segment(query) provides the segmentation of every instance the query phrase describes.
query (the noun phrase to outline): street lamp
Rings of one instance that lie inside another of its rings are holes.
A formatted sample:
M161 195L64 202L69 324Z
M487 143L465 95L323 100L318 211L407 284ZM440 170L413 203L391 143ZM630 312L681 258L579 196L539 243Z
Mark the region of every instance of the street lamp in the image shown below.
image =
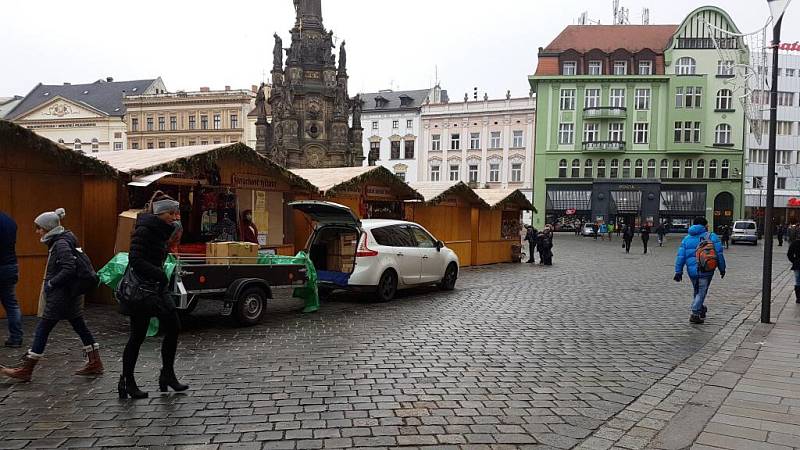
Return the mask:
M774 23L773 30L773 38L771 43L772 53L772 66L770 92L770 106L767 187L767 195L764 220L765 236L762 281L762 301L760 318L762 323L770 323L771 311L771 296L773 240L773 219L776 147L776 138L778 83L778 61L782 20L784 13L791 0L767 0Z

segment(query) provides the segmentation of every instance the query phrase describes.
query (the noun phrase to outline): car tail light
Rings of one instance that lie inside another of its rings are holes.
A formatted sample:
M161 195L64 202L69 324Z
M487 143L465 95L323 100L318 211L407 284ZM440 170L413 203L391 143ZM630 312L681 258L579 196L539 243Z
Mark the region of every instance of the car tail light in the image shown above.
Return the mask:
M363 234L363 238L360 243L356 253L356 257L373 257L378 256L378 252L368 248L368 235L366 232Z

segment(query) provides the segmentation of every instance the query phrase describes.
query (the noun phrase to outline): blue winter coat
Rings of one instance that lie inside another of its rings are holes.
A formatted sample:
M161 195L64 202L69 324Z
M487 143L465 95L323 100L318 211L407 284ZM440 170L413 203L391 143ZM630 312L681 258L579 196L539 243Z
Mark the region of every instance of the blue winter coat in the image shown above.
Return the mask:
M688 234L682 241L678 250L675 262L675 273L683 273L683 267L686 266L687 272L690 278L706 277L708 278L713 277L714 272L699 272L697 264L696 251L701 241L707 232L706 228L701 225L694 225L689 228ZM723 253L723 246L718 236L714 233L710 233L710 239L713 243L718 257L718 269L721 273L726 271L726 264Z

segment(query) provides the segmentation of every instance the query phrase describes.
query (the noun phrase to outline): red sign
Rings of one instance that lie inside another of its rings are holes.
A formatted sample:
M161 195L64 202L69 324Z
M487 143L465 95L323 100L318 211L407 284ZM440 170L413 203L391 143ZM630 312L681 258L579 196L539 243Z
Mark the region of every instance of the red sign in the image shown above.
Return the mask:
M575 208L570 208L565 211L566 213L566 215L575 215L577 211L576 210Z
M787 207L800 207L800 198L792 197L791 199L790 197L787 203Z
M792 51L800 51L800 42L788 43L785 42L780 44L779 49L779 50Z

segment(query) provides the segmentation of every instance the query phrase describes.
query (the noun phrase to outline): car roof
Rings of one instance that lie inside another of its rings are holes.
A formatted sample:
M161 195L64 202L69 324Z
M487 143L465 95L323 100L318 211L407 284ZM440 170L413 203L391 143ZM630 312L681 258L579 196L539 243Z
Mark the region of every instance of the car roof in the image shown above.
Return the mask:
M394 225L402 225L404 224L419 225L412 222L404 221L400 220L384 219L363 219L361 222L362 228L366 229L370 229Z
M753 220L737 220L733 222L736 223L755 223L755 221Z

